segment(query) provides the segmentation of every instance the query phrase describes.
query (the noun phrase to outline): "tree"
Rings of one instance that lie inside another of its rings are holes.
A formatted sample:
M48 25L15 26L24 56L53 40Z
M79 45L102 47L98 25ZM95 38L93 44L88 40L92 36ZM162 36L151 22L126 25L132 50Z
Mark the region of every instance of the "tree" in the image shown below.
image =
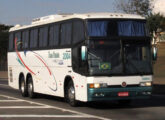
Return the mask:
M165 30L165 17L159 13L155 14L150 14L147 18L147 24L150 31L150 32L154 33L152 32L157 32L159 28L159 30L160 32L164 30Z
M149 15L152 11L151 2L153 0L119 0L116 2L116 6L117 10L121 11L125 13L132 14L137 14L145 17Z
M159 13L155 14L153 14L151 13L147 18L147 25L151 34L151 36L152 34L154 38L157 39L158 36L159 38L160 32L165 31L165 17ZM155 41L154 42L155 44Z
M0 24L0 65L5 64L3 63L7 61L7 54L8 44L9 32L8 32L10 27L12 26L3 25L5 24Z
M117 9L124 12L124 13L135 14L136 14L146 17L147 21L147 24L152 37L154 37L156 40L158 36L159 38L159 33L164 30L165 30L165 19L160 13L154 14L152 14L153 6L152 7L153 3L153 0L129 0L125 1L123 0L119 0L116 4Z

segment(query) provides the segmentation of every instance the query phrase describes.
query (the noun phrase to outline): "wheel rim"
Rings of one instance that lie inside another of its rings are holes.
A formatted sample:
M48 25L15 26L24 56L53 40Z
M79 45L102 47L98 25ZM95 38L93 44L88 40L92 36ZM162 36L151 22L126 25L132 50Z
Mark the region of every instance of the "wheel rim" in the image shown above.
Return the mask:
M21 84L21 91L23 94L25 90L25 86L23 81Z
M32 83L29 83L28 86L28 93L31 94L33 89L33 87Z
M75 91L73 87L73 86L69 88L68 96L70 101L73 101L75 97Z

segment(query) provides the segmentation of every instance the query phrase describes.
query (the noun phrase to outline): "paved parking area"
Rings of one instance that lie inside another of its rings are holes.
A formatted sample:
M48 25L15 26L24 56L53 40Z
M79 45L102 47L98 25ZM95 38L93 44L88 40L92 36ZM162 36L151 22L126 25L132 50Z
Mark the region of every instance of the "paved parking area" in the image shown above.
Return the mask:
M35 119L36 120L37 118L41 120L45 120L47 119L51 120L57 118L55 119L64 120L64 119L71 120L101 120L106 120L106 118L104 118L96 116L86 114L79 112L66 109L57 107L44 104L36 102L34 102L17 98L5 95L0 94L0 120L6 120L10 119L15 120L19 120L23 119L25 120L30 118L31 120Z

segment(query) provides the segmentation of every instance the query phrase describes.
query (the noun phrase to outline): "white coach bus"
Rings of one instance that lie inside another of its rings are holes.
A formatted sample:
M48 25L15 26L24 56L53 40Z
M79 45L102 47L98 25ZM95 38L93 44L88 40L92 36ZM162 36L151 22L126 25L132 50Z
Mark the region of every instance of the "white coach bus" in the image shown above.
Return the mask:
M127 102L134 99L146 99L150 97L152 93L152 74L153 76L152 63L151 39L148 31L146 27L146 19L137 15L110 13L89 13L87 14L61 14L48 16L34 19L30 25L23 26L17 25L10 29L8 57L8 77L10 86L21 91L23 97L28 96L32 98L38 93L61 97L64 97L71 106L75 106L78 101L88 102L89 101L106 101L115 100Z

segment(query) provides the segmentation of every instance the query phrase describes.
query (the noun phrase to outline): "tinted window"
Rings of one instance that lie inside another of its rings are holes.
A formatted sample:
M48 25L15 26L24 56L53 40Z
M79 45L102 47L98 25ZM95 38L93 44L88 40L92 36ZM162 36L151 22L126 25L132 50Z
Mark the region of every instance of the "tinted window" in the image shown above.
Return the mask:
M119 36L145 36L146 32L145 34L145 22L138 21L134 21L130 20L131 21L127 20L129 21L119 21L118 24L118 32Z
M77 43L83 40L84 40L84 25L82 21L75 21L73 24L73 43Z
M48 32L48 27L42 27L44 28L40 28L39 33L39 47L46 47L47 46Z
M55 46L59 44L59 27L60 29L59 25L51 25L49 31L49 46Z
M23 31L22 36L23 48L26 49L28 48L29 42L29 31L27 30L25 31Z
M21 36L21 32L16 32L15 35L15 39L17 39L17 49L21 49L22 47L22 41Z
M33 29L32 31L31 29L30 36L30 48L36 48L38 43L38 29Z
M64 23L63 25L62 23L61 30L61 45L70 45L71 43L72 27L72 23Z
M14 37L13 33L10 33L9 38L9 50L13 50L14 46Z
M146 32L147 30L146 26L146 22L141 20L126 20L122 19L124 20L88 20L87 25L88 32L88 36L93 37L113 37L122 36L135 37L144 36L148 36L148 32Z

